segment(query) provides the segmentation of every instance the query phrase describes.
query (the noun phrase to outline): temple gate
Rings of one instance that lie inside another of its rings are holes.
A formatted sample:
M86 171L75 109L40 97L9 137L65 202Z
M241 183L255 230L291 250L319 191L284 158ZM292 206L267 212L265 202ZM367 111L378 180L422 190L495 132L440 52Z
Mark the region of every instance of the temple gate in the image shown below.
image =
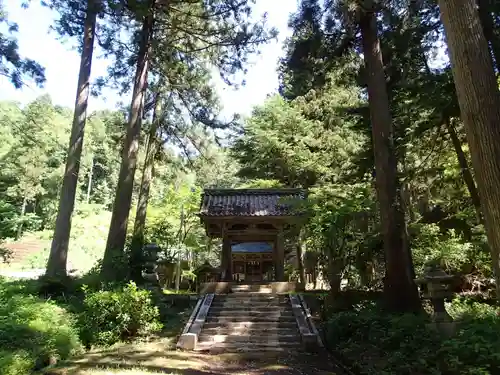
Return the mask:
M222 238L221 267L220 281L248 282L284 281L285 252L284 233L293 233L298 241L298 234L305 218L304 211L300 209L300 201L305 200L306 192L300 189L204 189L199 216L205 227L206 233L210 238Z

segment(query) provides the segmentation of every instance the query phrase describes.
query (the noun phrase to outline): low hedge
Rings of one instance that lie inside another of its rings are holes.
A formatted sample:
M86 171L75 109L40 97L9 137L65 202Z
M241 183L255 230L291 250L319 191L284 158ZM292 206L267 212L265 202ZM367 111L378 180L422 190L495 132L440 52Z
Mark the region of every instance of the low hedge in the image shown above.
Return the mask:
M58 299L47 299L47 292L60 288L60 284L42 279L38 281L21 281L13 282L0 278L0 375L26 375L84 351L84 347L109 345L120 341L151 334L160 330L162 326L159 321L159 311L152 301L150 292L139 288L133 283L120 286L106 287L107 290L91 290L86 288Z
M361 304L348 311L335 312L324 325L325 335L327 345L352 363L361 374L434 375L495 375L500 373L500 319L496 308L485 304L469 302L465 300L455 300L447 306L451 315L457 320L455 334L448 338L435 330L426 316L404 315L393 315L385 313L373 303Z
M4 288L4 284L0 282L0 374L5 375L22 375L44 367L59 359L63 359L82 351L76 320L75 316L53 302L44 300L35 296L19 294L13 295Z

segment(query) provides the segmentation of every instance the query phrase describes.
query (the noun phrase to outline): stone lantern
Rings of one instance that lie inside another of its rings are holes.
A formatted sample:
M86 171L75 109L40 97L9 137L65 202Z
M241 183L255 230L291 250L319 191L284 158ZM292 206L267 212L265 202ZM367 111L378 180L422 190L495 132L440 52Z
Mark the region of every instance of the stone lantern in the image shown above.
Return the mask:
M157 264L158 260L161 249L157 244L151 243L145 245L143 249L143 262L144 260L143 269L143 275L144 279L157 285L158 281Z
M424 289L424 298L429 299L431 302L434 310L433 319L434 323L443 323L452 322L452 318L447 312L445 308L445 300L450 298L454 295L450 287L454 277L447 274L439 265L432 265L425 268L423 277L414 281Z

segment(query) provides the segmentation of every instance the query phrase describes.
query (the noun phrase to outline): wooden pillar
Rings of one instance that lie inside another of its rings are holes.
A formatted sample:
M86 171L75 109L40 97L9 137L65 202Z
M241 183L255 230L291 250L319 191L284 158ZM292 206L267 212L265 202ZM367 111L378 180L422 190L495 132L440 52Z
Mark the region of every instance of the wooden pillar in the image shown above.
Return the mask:
M224 235L223 239L222 252L222 259L223 281L233 281L232 274L232 262L231 245L231 241L229 237L225 234Z
M277 236L275 242L275 247L274 251L275 259L275 275L276 281L284 281L284 241L283 232L281 228Z

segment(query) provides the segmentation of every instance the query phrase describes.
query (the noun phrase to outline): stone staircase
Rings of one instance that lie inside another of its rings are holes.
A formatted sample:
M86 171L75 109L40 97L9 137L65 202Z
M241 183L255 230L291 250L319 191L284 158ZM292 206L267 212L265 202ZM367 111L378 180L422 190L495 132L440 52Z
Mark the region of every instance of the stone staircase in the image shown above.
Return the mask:
M209 310L204 324L198 339L196 350L207 351L218 350L226 352L269 351L287 351L292 348L299 351L302 347L300 333L287 295L273 294L266 285L242 285L232 287L233 293L215 296Z

